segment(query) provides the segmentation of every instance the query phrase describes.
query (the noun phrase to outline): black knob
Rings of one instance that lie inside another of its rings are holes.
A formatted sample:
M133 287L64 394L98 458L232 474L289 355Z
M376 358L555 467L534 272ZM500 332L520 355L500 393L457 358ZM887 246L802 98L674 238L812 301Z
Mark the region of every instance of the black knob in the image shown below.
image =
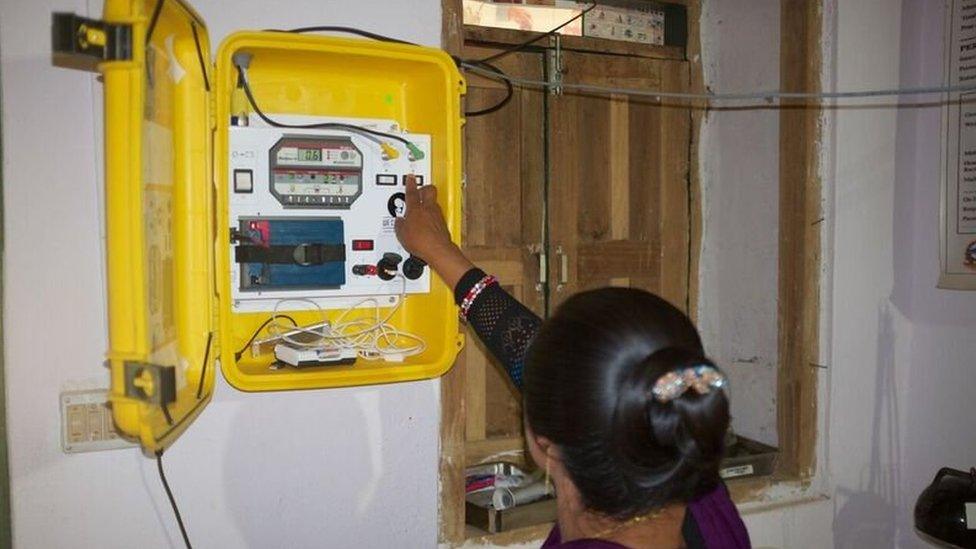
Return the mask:
M393 253L385 253L377 264L377 275L384 281L392 280L396 276L398 267L403 260L399 254Z
M405 214L406 200L405 192L397 192L390 196L387 204L388 210L391 217L401 217Z
M427 264L425 261L415 256L411 256L403 263L402 271L405 277L410 280L415 280L421 277Z

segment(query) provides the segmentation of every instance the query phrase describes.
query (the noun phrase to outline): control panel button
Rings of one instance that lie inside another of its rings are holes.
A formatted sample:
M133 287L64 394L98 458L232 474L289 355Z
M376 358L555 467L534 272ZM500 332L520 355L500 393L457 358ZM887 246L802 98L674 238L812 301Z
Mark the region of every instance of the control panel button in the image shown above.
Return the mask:
M249 169L235 169L233 173L234 179L233 184L235 193L253 193L253 171Z
M404 185L406 185L409 177L413 177L418 188L425 184L425 179L423 175L413 174L409 174L403 176Z
M377 174L376 179L376 184L383 186L397 186L397 174Z

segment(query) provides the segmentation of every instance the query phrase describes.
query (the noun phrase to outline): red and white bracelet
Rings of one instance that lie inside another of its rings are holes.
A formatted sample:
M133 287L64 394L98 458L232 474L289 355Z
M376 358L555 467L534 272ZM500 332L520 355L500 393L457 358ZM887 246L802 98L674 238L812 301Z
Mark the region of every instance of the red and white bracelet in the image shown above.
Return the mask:
M460 305L460 315L463 320L467 320L468 313L471 306L484 289L493 284L497 283L497 278L491 275L486 275L469 289Z

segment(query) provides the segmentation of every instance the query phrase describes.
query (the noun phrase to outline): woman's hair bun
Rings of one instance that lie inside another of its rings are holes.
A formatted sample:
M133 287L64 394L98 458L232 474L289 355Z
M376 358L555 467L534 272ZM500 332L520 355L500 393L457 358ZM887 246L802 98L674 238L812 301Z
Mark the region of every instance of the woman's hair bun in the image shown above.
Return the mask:
M698 333L686 315L657 296L638 290L611 288L580 293L567 300L544 326L530 350L525 371L525 408L532 431L553 441L560 449L564 464L589 508L617 518L630 518L675 501L688 501L712 489L719 480L718 471L730 418L728 398L722 388L705 385L709 390L689 388L667 402L656 399L652 390L662 377L704 367L698 371L721 373L720 369L704 355Z

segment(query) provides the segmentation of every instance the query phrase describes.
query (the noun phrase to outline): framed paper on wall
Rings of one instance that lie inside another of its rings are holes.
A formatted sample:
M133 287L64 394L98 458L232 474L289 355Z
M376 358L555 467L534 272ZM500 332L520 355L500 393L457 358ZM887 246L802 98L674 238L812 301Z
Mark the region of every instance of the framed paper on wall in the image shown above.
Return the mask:
M943 112L943 169L941 191L941 268L939 287L949 289L976 290L976 92L949 92ZM976 0L951 0L947 14L946 83L955 86L976 85Z

